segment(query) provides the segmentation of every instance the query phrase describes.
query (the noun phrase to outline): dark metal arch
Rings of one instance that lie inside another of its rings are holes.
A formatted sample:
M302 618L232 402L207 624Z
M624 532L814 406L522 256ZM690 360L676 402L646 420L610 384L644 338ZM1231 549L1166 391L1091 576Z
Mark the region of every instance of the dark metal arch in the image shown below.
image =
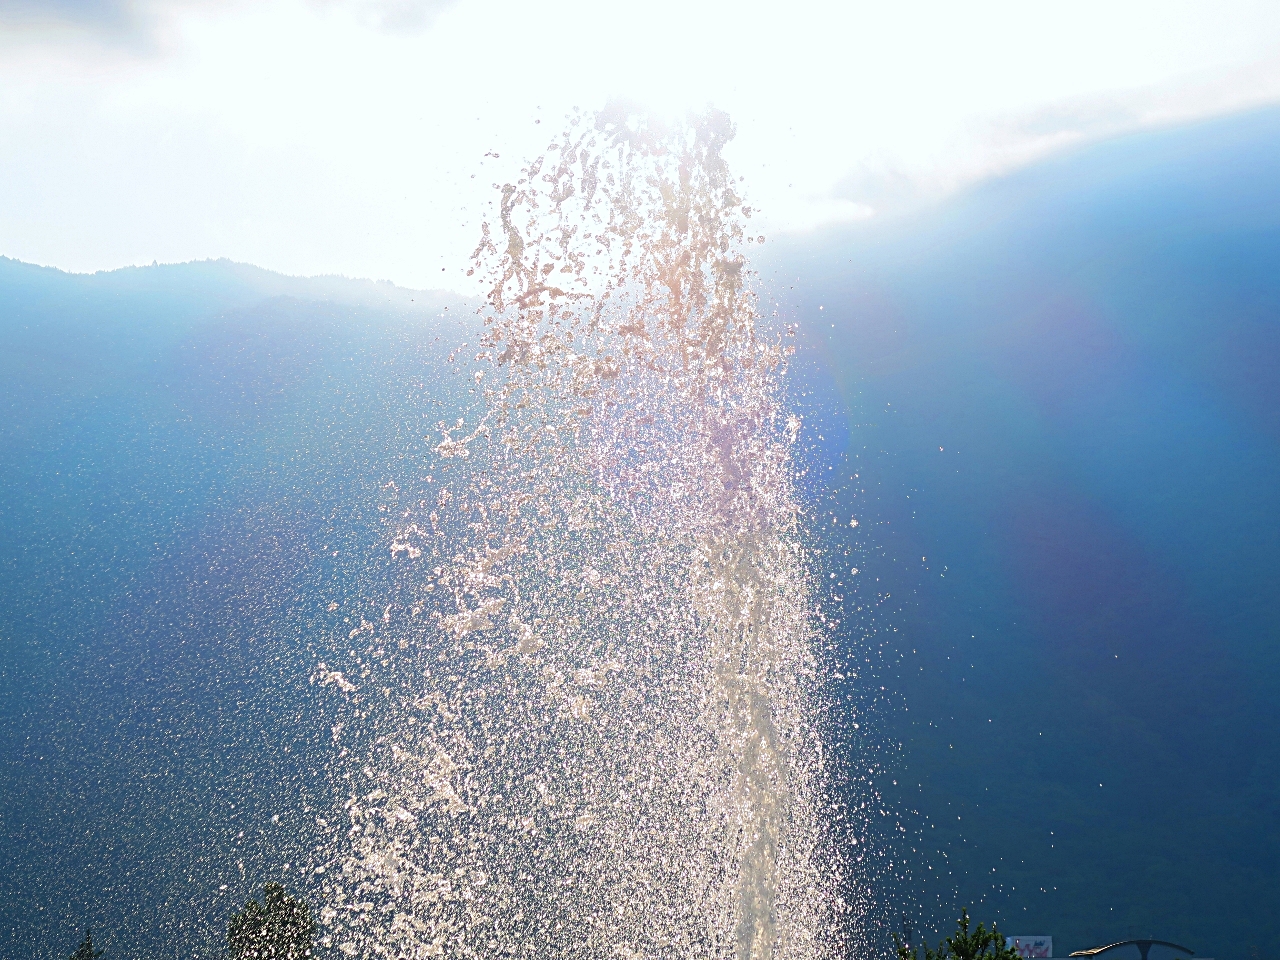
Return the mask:
M1109 945L1071 953L1069 957L1096 957L1110 950L1130 945L1136 945L1140 952L1141 960L1147 960L1149 949L1154 945L1165 946L1184 953L1189 957L1194 956L1194 951L1180 945L1171 942L1152 939L1132 939L1114 943Z

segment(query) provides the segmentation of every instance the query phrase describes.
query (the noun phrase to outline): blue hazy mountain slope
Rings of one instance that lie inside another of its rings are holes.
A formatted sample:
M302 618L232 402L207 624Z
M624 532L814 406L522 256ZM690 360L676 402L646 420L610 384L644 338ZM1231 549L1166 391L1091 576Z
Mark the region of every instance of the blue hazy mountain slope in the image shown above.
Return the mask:
M920 812L909 856L926 923L941 924L963 902L1010 934L1053 934L1056 954L1138 935L1171 939L1208 956L1243 958L1280 952L1280 365L1280 110L1265 111L1097 144L980 186L943 207L884 225L832 231L778 245L763 272L782 306L803 323L802 380L827 460L847 466L831 510L860 518L861 554L853 602L867 609L890 594L901 615L852 621L851 645L890 643L898 664L886 685L904 698L884 733L903 744L901 761L882 786L901 808Z
M464 336L438 296L352 282L295 280L228 263L191 264L76 277L7 260L0 262L0 624L0 956L65 956L89 924L115 956L215 954L226 915L266 879L293 876L302 890L317 810L329 808L327 704L308 683L318 642L345 633L391 591L384 539L388 480L413 478L441 407L460 408L470 395L441 361Z
M1270 111L1100 144L990 183L914 218L775 244L763 272L805 337L792 390L808 411L806 436L832 470L810 475L830 561L855 537L859 550L830 582L846 600L845 646L868 663L852 699L872 711L896 701L847 759L857 766L878 737L904 746L880 786L912 830L881 859L903 875L876 892L939 926L964 902L1012 934L1053 934L1057 953L1148 933L1227 960L1280 950L1280 703L1280 578L1280 112ZM415 484L432 429L473 397L444 360L468 331L439 319L448 298L339 279L296 280L221 261L76 276L0 259L0 873L0 956L66 956L91 923L115 955L209 954L230 909L265 879L301 877L328 792L329 708L308 678L324 648L400 589L384 543L390 482Z

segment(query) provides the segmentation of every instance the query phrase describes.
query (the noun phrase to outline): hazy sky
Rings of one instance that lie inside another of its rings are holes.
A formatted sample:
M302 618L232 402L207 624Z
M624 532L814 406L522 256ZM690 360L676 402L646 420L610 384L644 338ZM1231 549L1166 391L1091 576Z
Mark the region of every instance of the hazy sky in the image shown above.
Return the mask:
M773 233L835 220L880 216L1083 139L1280 100L1280 3L1271 0L942 3L703 3L696 0L489 2L470 0L191 0L167 3L124 0L0 0L0 254L77 271L224 256L295 274L334 273L464 289L461 271L492 185L546 145L573 106L592 111L621 96L674 116L712 103L732 113L739 131L729 155Z

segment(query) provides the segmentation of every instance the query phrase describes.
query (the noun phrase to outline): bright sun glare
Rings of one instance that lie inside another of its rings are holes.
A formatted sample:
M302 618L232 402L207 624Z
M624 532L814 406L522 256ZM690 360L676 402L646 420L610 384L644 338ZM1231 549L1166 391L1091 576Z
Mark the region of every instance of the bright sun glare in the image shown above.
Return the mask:
M23 185L0 210L0 232L7 255L75 270L226 255L288 272L388 277L403 285L464 287L462 266L493 183L539 153L573 106L592 111L619 97L674 117L713 104L731 113L739 133L728 151L771 233L886 215L1083 139L1250 106L1280 97L1280 7L1269 3L1198 3L948 4L710 4L664 0L646 4L398 3L281 0L257 4L88 4L114 16L50 19L30 4L0 4L0 177Z

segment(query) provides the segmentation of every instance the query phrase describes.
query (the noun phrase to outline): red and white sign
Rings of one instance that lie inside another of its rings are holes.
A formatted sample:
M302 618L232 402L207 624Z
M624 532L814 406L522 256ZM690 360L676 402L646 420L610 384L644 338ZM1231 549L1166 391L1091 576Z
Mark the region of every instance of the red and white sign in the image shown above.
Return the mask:
M1013 936L1006 938L1006 945L1021 957L1026 958L1052 958L1052 936Z

